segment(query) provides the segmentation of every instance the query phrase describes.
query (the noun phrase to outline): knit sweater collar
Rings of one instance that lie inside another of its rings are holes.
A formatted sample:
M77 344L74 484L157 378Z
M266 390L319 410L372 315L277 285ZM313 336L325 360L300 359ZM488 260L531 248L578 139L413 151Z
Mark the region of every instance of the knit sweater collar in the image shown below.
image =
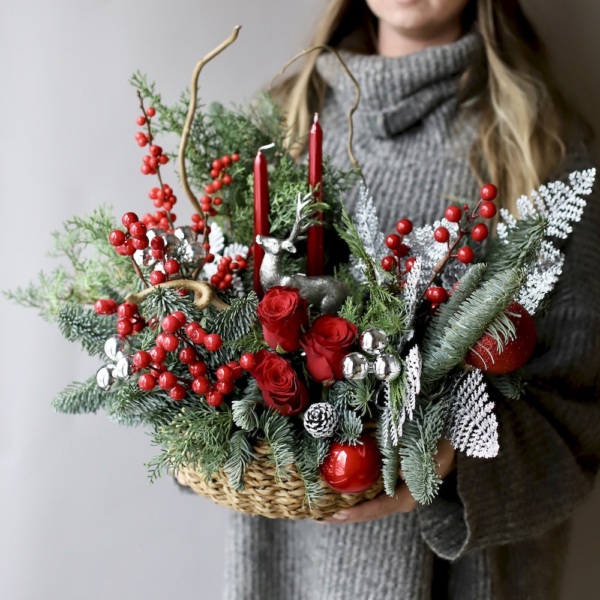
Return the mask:
M452 44L430 47L418 52L400 57L385 57L377 55L365 55L343 52L342 56L360 86L361 96L359 107L354 117L356 131L371 133L378 138L394 136L419 123L443 105L455 101L459 78L469 65L479 61L483 54L483 42L477 31L472 31ZM328 84L335 97L349 108L355 95L355 88L333 54L325 53L317 59L317 71Z

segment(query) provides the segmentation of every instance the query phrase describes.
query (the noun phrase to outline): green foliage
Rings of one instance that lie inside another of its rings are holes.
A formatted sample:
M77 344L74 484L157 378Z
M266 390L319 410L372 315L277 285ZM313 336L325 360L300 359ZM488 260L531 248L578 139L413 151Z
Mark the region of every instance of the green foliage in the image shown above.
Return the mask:
M447 324L436 338L430 337L424 339L421 349L423 364L422 380L424 384L432 384L443 378L463 360L468 351L481 337L498 314L504 311L513 300L523 280L523 272L519 269L510 269L498 273L486 281L465 299L460 304Z
M246 388L243 396L239 399L233 400L232 405L233 420L236 425L247 432L253 432L258 430L260 425L260 417L256 408L262 406L262 398L261 393L257 385L255 380L251 379Z
M235 431L231 437L229 445L230 449L229 456L223 468L228 475L230 485L237 491L242 491L244 487L244 476L247 468L251 462L257 458L253 450L252 444L252 440L248 437L248 433L244 431Z
M198 470L209 480L211 474L221 469L230 457L230 440L233 424L231 411L227 407L215 409L203 403L196 402L193 407L184 407L170 422L158 427L153 434L153 443L162 447L161 453L149 462L150 477L152 481L165 470L177 471L185 465Z
M363 423L359 415L355 411L348 409L339 410L339 419L335 436L339 443L356 445L363 431Z
M140 313L147 316L157 317L160 320L176 311L180 311L184 313L188 321L199 321L203 318L203 313L197 310L193 303L193 295L181 296L177 290L156 286L152 290L140 305Z
M393 445L391 438L385 431L389 426L382 417L377 423L377 437L378 443L382 456L382 473L385 493L389 496L394 496L399 476L400 463L399 448Z
M487 377L491 384L505 397L514 400L519 400L525 392L525 385L520 376L516 373L510 373L512 374L494 376L488 374Z
M296 454L296 466L305 488L305 501L310 508L323 497L325 490L319 471L320 466L326 458L330 444L330 440L312 438L303 428L298 430L297 439L298 450Z
M399 451L401 458L401 467L405 481L413 497L421 504L429 504L436 495L442 480L437 473L434 457L437 452L437 443L444 433L446 418L446 409L442 402L418 406L413 420L405 421L402 442Z
M55 411L68 414L94 413L102 407L112 394L101 389L97 384L95 375L84 382L73 382L66 387L63 391L58 394L52 402L52 406Z
M290 419L271 409L267 408L264 412L261 419L261 427L264 438L269 445L270 455L272 461L275 467L276 476L277 480L289 479L292 473L291 470L295 462L295 454L296 442L294 432L293 424Z
M115 318L106 316L100 318L94 311L72 303L64 303L61 307L56 319L58 325L61 332L67 340L79 342L86 351L92 356L104 357L104 346L107 339L115 334Z

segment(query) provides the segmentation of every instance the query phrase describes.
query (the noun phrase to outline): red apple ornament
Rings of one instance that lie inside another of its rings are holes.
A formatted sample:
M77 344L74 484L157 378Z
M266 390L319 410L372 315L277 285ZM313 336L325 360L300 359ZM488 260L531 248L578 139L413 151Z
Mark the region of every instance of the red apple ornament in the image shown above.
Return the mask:
M367 434L360 437L360 444L353 445L334 442L331 446L329 454L321 467L321 474L330 487L341 493L359 493L367 490L378 480L381 470L381 456L376 441Z
M510 373L517 370L527 363L536 346L536 332L535 323L532 317L520 304L513 302L506 310L509 318L516 327L516 338L503 346L502 352L498 352L497 342L488 334L484 335L467 355L465 359L466 363L487 373L494 375L500 375Z

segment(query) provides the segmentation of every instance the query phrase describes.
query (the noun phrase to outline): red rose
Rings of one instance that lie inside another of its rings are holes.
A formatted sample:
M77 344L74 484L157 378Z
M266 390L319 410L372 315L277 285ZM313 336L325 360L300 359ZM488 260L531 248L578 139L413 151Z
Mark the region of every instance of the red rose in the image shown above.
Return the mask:
M307 369L310 374L316 381L323 382L333 380L341 380L343 377L341 365L343 359L349 352L356 339L357 333L357 327L340 316L324 315L317 318L308 332L300 340L302 347L306 353Z
M289 416L299 413L307 408L309 404L309 396L306 388L288 361L282 357L266 350L261 350L254 355L255 363L250 373L254 377L261 392L266 405L284 415Z
M307 325L307 301L301 297L297 289L275 286L268 290L258 306L257 312L259 320L263 327L263 336L268 345L274 349L280 348L287 352L297 350L299 346L299 338L303 327Z

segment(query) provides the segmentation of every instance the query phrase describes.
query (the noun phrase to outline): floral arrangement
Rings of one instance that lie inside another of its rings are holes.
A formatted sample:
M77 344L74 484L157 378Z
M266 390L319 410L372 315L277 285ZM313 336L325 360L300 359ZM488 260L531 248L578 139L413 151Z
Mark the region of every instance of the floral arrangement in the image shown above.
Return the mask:
M126 211L118 228L105 207L84 218L74 217L56 237L56 251L69 259L71 266L41 277L40 283L10 294L14 299L37 308L71 340L102 360L98 373L85 382L70 384L54 401L55 409L69 413L105 411L116 423L148 426L161 453L150 463L151 478L166 470L176 473L191 469L213 483L223 480L239 495L247 488L249 468L271 466L276 487L291 478L301 482L308 515L328 493L359 494L369 491L393 494L401 472L412 494L421 504L432 501L440 485L434 458L439 440L446 436L457 450L481 458L496 456L499 448L493 396L496 392L515 399L523 392L517 371L528 361L535 348L535 321L562 270L563 256L554 241L566 238L581 215L595 178L594 169L570 174L569 182L552 182L518 201L519 219L501 208L496 239L489 239L498 190L490 183L482 187L479 199L453 202L438 222L416 228L408 218L400 218L393 233L380 232L375 206L360 170L340 171L321 155L322 134L317 118L309 135L309 165L294 160L285 150L285 128L278 107L265 95L249 109L197 108L196 87L201 67L235 39L235 34L198 64L189 92L170 108L139 73L132 78L141 102L136 141L146 151L140 170L155 181L148 194L156 210L141 217ZM179 226L174 209L178 201L173 188L163 180L162 166L177 157L182 187L195 209L188 224ZM344 210L343 195L354 185L361 185L361 199L352 218ZM165 133L175 133L182 139L178 154L167 154L156 142Z

